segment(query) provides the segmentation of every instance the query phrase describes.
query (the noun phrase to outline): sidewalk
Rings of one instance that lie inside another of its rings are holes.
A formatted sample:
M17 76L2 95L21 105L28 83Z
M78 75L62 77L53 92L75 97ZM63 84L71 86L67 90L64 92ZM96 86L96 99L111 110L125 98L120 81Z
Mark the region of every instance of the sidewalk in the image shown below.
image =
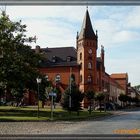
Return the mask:
M136 110L140 111L140 107L137 107L133 108L129 108L120 110L112 111L106 111L112 114L104 116L100 116L96 118L90 119L92 120L96 120L94 121L99 120L100 120L113 117L121 115L123 115L127 114L127 111L136 111Z
M119 115L124 114L128 111L136 111L136 110L140 111L140 107L137 107L133 108L128 108L120 110L112 111L108 111L114 115Z

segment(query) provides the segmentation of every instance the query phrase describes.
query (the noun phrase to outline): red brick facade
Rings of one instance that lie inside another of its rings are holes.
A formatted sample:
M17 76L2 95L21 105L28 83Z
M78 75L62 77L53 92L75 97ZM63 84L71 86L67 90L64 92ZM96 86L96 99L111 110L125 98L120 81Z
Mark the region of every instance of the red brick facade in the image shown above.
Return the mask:
M79 79L80 81L79 72L79 68L78 66L72 67L67 67L69 66L65 67L61 66L60 67L46 68L41 68L38 70L42 71L40 72L46 75L48 79L49 80L53 82L54 84L56 83L56 79L57 75L60 75L60 79L61 87L63 90L63 91L68 87L70 79L70 73L75 75L75 80L77 85L79 85Z
M111 74L111 78L115 80L125 91L126 95L128 92L128 74L126 73L114 73L116 74Z

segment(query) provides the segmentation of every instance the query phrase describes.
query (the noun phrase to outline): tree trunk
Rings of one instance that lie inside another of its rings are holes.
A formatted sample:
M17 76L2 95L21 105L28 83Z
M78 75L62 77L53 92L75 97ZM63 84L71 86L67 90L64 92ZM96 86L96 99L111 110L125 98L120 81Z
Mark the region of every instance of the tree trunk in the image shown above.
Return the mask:
M42 103L42 108L44 108L45 104L43 100Z
M91 116L91 100L90 103L89 113Z
M79 109L77 112L77 116L79 116Z
M69 110L69 115L71 115L71 110Z
M100 111L101 113L101 101L99 101L99 105Z

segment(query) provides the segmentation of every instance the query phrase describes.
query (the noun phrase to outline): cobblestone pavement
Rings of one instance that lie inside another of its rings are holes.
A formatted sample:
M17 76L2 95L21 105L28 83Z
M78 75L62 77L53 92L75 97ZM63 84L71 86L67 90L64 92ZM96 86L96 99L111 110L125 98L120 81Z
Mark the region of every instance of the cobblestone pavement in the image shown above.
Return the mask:
M100 119L84 121L78 121L80 122L74 121L76 122L68 121L48 122L0 122L0 134L113 134L113 130L120 129L140 129L140 110L136 110L138 111L127 111L113 112L117 115L111 116L112 117L107 117ZM119 115L116 114L121 114Z
M82 125L86 125L86 121L81 122L77 122L61 121L59 122L0 122L0 134L45 134L62 133L65 131L63 130L67 131L77 129L79 129Z

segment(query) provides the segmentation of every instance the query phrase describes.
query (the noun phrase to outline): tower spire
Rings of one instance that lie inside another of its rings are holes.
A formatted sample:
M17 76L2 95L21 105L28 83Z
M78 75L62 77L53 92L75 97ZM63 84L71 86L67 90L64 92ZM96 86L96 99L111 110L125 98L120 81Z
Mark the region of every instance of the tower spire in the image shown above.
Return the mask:
M81 31L79 35L79 39L85 38L86 39L92 39L96 40L97 38L93 30L90 18L88 10L88 6L86 12L86 13L84 18L82 26Z

